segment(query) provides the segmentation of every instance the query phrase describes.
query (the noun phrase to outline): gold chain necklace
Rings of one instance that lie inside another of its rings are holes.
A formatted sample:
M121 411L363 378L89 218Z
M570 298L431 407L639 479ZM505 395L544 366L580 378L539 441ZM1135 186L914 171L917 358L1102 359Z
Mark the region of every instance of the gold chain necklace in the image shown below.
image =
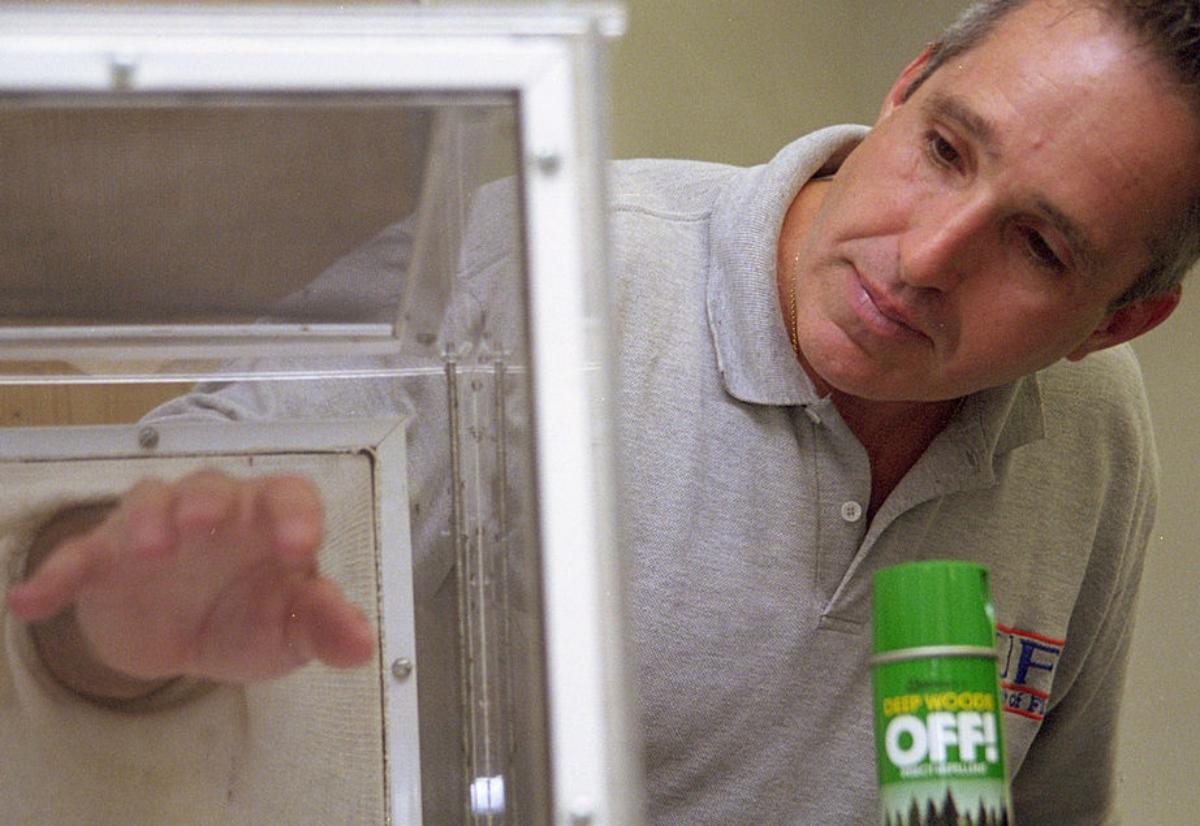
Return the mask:
M798 358L801 356L800 349L797 297L797 288L796 284L797 278L796 268L798 264L799 256L795 256L792 261L793 266L791 271L784 276L788 278L788 299L787 314L788 330L791 340L792 347Z

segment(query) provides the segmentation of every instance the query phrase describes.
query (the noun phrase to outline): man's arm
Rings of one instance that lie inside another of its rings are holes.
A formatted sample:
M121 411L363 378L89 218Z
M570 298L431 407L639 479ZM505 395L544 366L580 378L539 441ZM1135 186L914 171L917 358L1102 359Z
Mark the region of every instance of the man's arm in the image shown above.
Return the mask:
M242 683L281 676L315 658L338 667L365 663L373 649L373 634L360 610L346 601L334 584L318 575L314 558L322 536L322 508L314 488L307 480L285 476L238 480L213 471L202 471L171 484L149 479L137 485L119 500L67 508L41 528L29 552L26 579L9 590L8 607L17 618L30 622L33 641L48 671L67 688L92 700L117 705L154 696L183 677Z
M1113 597L1114 608L1107 615L1090 653L1088 665L1071 684L1066 697L1047 714L1037 738L1013 782L1014 809L1019 822L1062 824L1066 826L1094 826L1117 823L1113 799L1117 791L1115 769L1117 728L1132 631L1133 598L1121 592Z

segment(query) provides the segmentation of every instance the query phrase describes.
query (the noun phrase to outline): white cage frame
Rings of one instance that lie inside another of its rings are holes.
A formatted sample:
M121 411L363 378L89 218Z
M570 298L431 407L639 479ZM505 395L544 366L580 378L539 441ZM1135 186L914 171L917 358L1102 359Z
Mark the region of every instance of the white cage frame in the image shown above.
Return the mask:
M603 198L603 39L623 32L624 14L612 7L588 6L487 9L332 7L75 7L39 6L0 8L0 95L107 94L127 98L185 93L421 92L512 95L517 102L523 167L521 188L528 278L539 537L541 541L554 823L564 826L635 826L642 822L640 782L621 624L621 593L607 428L606 285ZM90 357L115 361L181 352L169 328L142 344L72 330L69 341L22 336L0 343L0 352L8 359L77 355L86 343ZM263 341L256 335L241 344L247 354L262 354ZM213 346L188 342L186 351L211 355Z

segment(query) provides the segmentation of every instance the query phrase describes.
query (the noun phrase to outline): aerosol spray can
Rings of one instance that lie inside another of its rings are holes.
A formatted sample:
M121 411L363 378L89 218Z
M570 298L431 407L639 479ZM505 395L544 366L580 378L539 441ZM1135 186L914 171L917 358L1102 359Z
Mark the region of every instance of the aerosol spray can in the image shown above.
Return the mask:
M1011 825L1011 798L1005 769L996 656L994 619L986 567L952 560L899 564L876 572L874 582L872 670L878 775L883 826L917 826L969 822L976 826Z

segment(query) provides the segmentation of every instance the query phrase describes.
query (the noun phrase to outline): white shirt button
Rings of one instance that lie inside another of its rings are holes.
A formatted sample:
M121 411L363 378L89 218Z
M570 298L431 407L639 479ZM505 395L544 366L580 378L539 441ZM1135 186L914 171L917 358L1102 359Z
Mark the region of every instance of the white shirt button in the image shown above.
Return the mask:
M854 501L847 501L842 504L840 508L841 517L846 521L851 523L856 522L862 517L863 509L859 503Z

